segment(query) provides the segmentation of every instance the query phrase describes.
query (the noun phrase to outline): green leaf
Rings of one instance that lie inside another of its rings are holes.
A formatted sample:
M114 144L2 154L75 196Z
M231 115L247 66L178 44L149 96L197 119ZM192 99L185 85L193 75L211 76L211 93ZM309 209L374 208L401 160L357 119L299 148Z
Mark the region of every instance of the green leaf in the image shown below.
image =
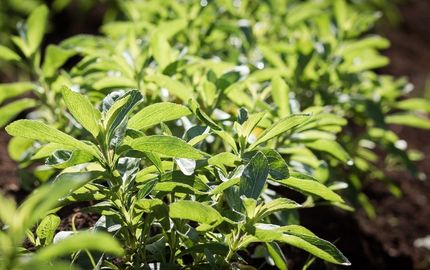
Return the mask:
M74 92L64 85L62 89L62 94L65 102L68 109L76 120L88 131L96 138L100 131L99 123L101 116L99 111L95 109L87 97L78 93Z
M301 205L293 201L286 198L278 198L266 203L265 203L260 206L259 207L257 215L259 220L260 220L276 212L291 209L301 208Z
M21 59L21 57L13 51L7 47L2 45L0 45L0 59L2 59L8 61L20 61Z
M187 102L189 99L193 97L193 91L191 87L188 87L182 83L177 80L171 78L167 76L160 74L155 74L151 76L148 79L155 82L159 87L166 88L169 92L171 94L177 97L183 101L183 102Z
M167 40L163 34L162 32L157 31L152 35L150 44L153 55L160 68L160 70L162 70L170 63L174 60L172 50Z
M33 120L19 120L10 124L6 127L6 131L12 136L22 137L35 140L42 141L52 142L62 144L76 148L86 152L98 158L98 153L95 148L64 133L43 123L39 121Z
M34 141L30 139L19 137L12 137L9 142L7 146L8 149L8 153L11 159L15 161L21 161L22 158L26 156L27 152L27 151L33 147Z
M34 256L33 259L40 262L52 260L59 257L76 252L80 250L92 250L115 255L119 256L119 255L123 254L123 249L114 238L110 235L106 233L98 232L97 233L91 232L79 232L68 237L56 243L39 250Z
M49 45L46 50L46 52L42 68L43 72L46 77L50 77L54 75L61 66L72 56L76 54L76 52L72 50L67 50L55 45Z
M342 29L343 27L347 25L348 13L347 6L345 2L345 0L335 0L334 3L334 11L338 28Z
M12 224L15 218L16 210L16 203L14 199L4 196L1 192L0 195L0 205L3 205L0 209L0 221L4 224ZM0 231L0 238L2 235L3 231ZM0 245L0 251L2 250L2 246ZM0 243L1 243L1 237L0 239Z
M119 88L123 89L126 88L135 88L137 87L137 83L135 81L125 77L120 77L106 76L108 77L103 77L99 80L98 80L91 86L96 90L112 89Z
M293 189L308 194L323 198L323 199L334 202L343 202L343 199L337 194L327 187L316 180L309 176L297 173L291 173L291 175L289 178L281 180L276 180L276 182Z
M345 265L349 265L351 264L348 260L334 245L329 242L318 237L306 229L300 226L296 225L282 227L282 232L285 232L279 240L280 241L304 250L322 259L335 264Z
M225 165L223 166L235 167L237 164L241 159L237 156L231 153L227 152L222 152L208 159L208 163L209 165L218 166Z
M204 193L193 187L187 184L179 182L165 181L164 182L160 182L155 185L154 190L158 191L167 192L172 193L170 192L189 194L204 194Z
M127 92L116 100L111 106L106 113L104 121L105 123L105 128L107 132L107 141L110 145L117 144L121 141L124 134L120 134L122 130L124 133L127 122L129 114L136 105L142 101L143 97L141 93L137 90L132 90Z
M222 221L222 217L220 213L213 208L205 204L199 202L191 201L179 201L172 203L169 207L169 216L172 218L176 218L181 219L190 220L201 223L211 225L217 224L218 222Z
M97 178L100 174L93 172L87 172L83 173L66 173L59 175L53 183L47 184L35 190L23 203L19 208L19 216L16 218L21 221L20 232L23 234L25 230L33 226L37 221L45 216L47 212L59 205L60 199L65 197L84 185L91 180Z
M349 155L343 148L340 144L335 141L322 139L320 140L315 141L307 143L306 142L306 146L312 149L320 151L326 152L331 155L343 162L346 163L350 164L352 161L350 156Z
M238 151L236 143L232 135L227 132L223 130L213 130L213 132L217 134L222 140L224 142L231 147L234 152L234 153L238 153Z
M267 159L269 168L269 172L270 176L274 179L284 179L289 177L289 170L287 164L280 154L276 151L272 149L265 149L261 151L265 156Z
M258 47L263 55L267 60L269 63L278 68L282 70L284 70L288 69L279 54L277 53L269 46L263 45L261 43Z
M176 137L170 136L155 135L153 136L148 136L135 139L131 141L130 146L135 150L144 152L148 152L158 154L169 157L194 159L196 160L205 158L207 154L195 148L188 144L184 141Z
M395 103L394 107L400 109L404 110L419 111L430 113L430 101L427 100L422 98L408 98L410 99L403 100Z
M60 224L61 220L57 215L51 214L47 216L40 222L40 223L36 230L36 234L42 241L43 239L43 243L45 246L51 244L55 234L56 229L57 229Z
M311 119L311 116L306 114L295 114L282 119L274 124L263 132L258 139L254 143L249 146L249 150L253 149L257 146L277 136L294 128L296 128L306 123Z
M186 107L182 105L168 102L158 103L152 104L144 108L130 118L128 125L129 128L135 129L139 130L148 128L159 123L174 120L191 114L191 111Z
M368 49L372 48L381 49L385 49L389 47L391 43L387 39L380 36L375 35L371 35L357 40L352 41L348 42L345 42L339 49L339 54L343 56L348 56L348 54L353 54L353 53L362 51Z
M289 102L289 88L288 86L283 79L279 76L274 76L272 79L272 97L278 109L278 115L282 118L288 116L291 112L290 113Z
M10 83L0 84L0 104L7 99L15 97L31 90L35 88L34 84L30 82L17 82L13 83Z
M36 106L36 101L33 99L23 98L25 99L20 99L6 105L0 108L0 128L4 127L7 123L14 119L17 115L23 111L31 108Z
M228 180L224 182L223 182L214 188L211 192L211 194L218 194L229 188L234 185L235 185L240 182L240 178L233 178Z
M245 168L241 177L239 185L239 194L247 197L248 198L258 199L264 187L269 173L268 166L268 162L266 158L263 153L257 152L251 159L248 164Z
M79 164L85 163L91 161L93 158L93 156L79 150L72 151L58 150L46 160L46 164L59 169L63 169Z
M248 115L247 114L247 118L240 127L241 127L238 131L239 135L243 137L247 138L258 124L263 118L264 117L266 113L265 112L262 112L254 114Z
M385 117L385 119L386 123L391 124L401 125L408 126L416 128L425 129L430 129L430 120L427 119L413 114L393 114L395 115L390 115Z
M76 149L76 148L68 146L62 144L54 143L47 143L39 148L36 153L32 155L31 159L34 160L45 158L46 158L52 155L57 151L60 149L63 150L67 150L72 151ZM21 138L19 137L14 137L17 138Z
M48 8L44 5L37 8L32 12L27 20L27 42L29 50L31 54L35 52L41 44L43 36L44 35L48 17L48 12L49 12Z
M16 36L12 36L11 39L14 44L26 57L30 57L32 53L29 48L26 42L20 37Z
M287 260L278 244L276 242L273 242L269 243L265 243L265 245L270 256L273 260L278 269L283 270L288 270L288 267Z
M190 99L189 102L189 106L192 111L197 118L204 123L214 130L214 132L222 130L220 126L212 120L212 118L206 114L203 110L201 110L199 103L195 100L194 99Z

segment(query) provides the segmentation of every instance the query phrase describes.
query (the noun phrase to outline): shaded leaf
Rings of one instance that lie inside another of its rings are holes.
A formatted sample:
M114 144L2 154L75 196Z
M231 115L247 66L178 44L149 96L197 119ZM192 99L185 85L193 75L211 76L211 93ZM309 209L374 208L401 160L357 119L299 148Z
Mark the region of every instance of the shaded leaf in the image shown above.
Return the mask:
M258 199L265 185L269 171L268 168L268 162L266 158L263 153L257 152L251 159L248 164L245 168L241 177L239 185L239 191L240 195L243 195L249 198Z

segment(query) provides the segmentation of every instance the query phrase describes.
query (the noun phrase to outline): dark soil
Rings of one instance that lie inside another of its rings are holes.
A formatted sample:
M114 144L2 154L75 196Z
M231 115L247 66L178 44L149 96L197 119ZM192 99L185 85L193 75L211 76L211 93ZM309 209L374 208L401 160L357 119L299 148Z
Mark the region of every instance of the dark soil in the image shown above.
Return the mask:
M8 194L15 193L19 191L19 186L17 180L17 167L15 163L10 159L8 155L7 148L8 136L4 130L1 130L0 133L0 190Z
M421 94L429 80L430 69L430 1L426 0L404 0L405 3L400 6L402 20L400 24L395 26L386 26L380 31L382 35L388 38L391 42L391 47L385 53L390 59L390 65L382 70L383 72L397 76L407 76L415 86L416 90L410 94L415 95Z
M408 142L410 148L421 150L424 154L424 160L418 163L418 168L427 175L429 179L425 181L416 180L406 173L402 172L387 172L388 176L399 186L403 193L403 197L397 198L390 193L382 182L374 181L370 182L364 187L364 191L375 207L377 215L374 219L369 219L363 210L358 210L353 217L339 210L327 207L302 210L301 215L301 222L319 236L335 243L351 261L352 267L329 266L328 269L400 269L430 269L430 250L415 247L413 243L416 239L430 235L430 146L428 142L430 135L430 131L397 127L395 132ZM390 58L391 62L389 66L381 70L381 73L390 74L397 76L406 76L416 86L411 96L422 96L430 78L430 1L420 0L409 0L400 7L402 22L395 26L385 26L380 29L381 34L391 40L391 47L384 53ZM324 269L322 261L318 261L310 269ZM301 264L293 264L293 269L300 269ZM306 258L300 255L296 258Z
M81 206L69 206L62 208L57 214L61 217L61 222L59 226L59 231L68 231L72 230L73 226L78 230L93 227L98 219L99 219L100 215L92 213L83 212Z

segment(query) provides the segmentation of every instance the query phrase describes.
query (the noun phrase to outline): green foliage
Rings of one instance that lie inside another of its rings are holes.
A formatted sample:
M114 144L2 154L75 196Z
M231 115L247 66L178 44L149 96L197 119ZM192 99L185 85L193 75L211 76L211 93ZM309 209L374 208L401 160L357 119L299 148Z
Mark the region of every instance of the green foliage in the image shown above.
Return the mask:
M26 199L18 208L12 200L0 195L0 202L2 206L0 210L0 224L2 228L0 232L0 269L38 269L44 267L58 267L66 269L61 261L62 257L72 254L81 250L89 250L110 253L108 254L119 255L123 253L121 246L113 239L104 233L88 232L77 232L63 240L55 240L54 235L57 228L60 223L60 218L52 213L56 210L59 204L59 200L69 195L89 181L92 175L88 173L77 173L69 174L65 173L58 176L56 181L51 184L47 184L35 190ZM20 246L26 236L33 246L37 249L34 253ZM34 235L32 228L38 223Z
M9 153L27 174L30 187L48 181L17 210L9 200L3 199L5 207L0 212L4 227L0 232L0 249L4 247L4 257L0 257L0 269L39 268L50 264L63 265L59 260L72 253L70 264L80 268L127 269L236 268L248 263L238 252L263 251L267 262L284 270L288 265L281 245L287 244L304 250L316 257L334 264L347 265L351 264L335 246L299 225L292 218L300 208L327 204L351 211L351 204L361 203L371 213L371 207L360 190L365 177L383 177L375 166L379 158L373 151L378 144L391 158L400 159L413 174L418 175L407 150L401 148L401 140L390 129L391 123L429 129L429 103L422 99L405 99L408 82L377 74L372 70L386 64L388 60L378 52L389 45L383 37L365 35L378 19L373 11L361 11L346 1L298 1L294 0L242 1L237 5L230 1L180 2L172 1L124 1L119 4L118 19L103 24L103 36L78 35L44 49L40 48L48 14L45 6L34 9L19 35L12 38L16 51L1 45L1 58L27 67L31 82L0 84L0 102L5 104L0 110L0 126L4 126L21 112L32 109L27 118L8 124L6 131L14 137L9 144ZM84 210L101 215L93 230L106 232L55 232L58 226L57 209L68 204L93 202ZM38 250L25 253L29 260L21 260L17 249L26 236ZM297 202L285 197L289 189L303 194L303 201ZM350 189L352 196L343 198L336 192L344 188ZM74 55L79 61L66 69L65 62ZM30 98L18 98L29 91L33 93ZM125 249L122 255L116 240ZM86 250L100 251L93 255ZM57 242L64 235L70 236Z

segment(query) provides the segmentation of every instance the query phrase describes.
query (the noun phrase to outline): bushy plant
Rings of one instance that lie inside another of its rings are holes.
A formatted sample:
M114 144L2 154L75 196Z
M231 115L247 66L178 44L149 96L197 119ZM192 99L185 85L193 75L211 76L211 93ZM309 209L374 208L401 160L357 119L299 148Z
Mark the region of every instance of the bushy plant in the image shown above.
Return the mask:
M42 50L41 46L49 11L44 5L33 11L18 36L11 37L15 48L0 46L0 57L24 67L25 81L0 85L0 102L9 102L0 109L0 126L4 126L21 113L31 109L28 120L19 120L7 126L6 131L13 136L9 144L9 153L20 165L23 182L29 189L41 182L70 182L75 184L62 194L48 184L45 189L57 193L51 203L61 198L59 206L80 202L95 202L85 210L101 215L94 229L108 231L124 247L124 256L114 259L103 254L74 254L72 264L85 268L130 269L233 268L249 267L245 253L264 257L268 263L282 269L288 268L281 244L295 246L331 263L349 265L348 260L331 244L299 225L296 209L328 204L347 210L353 210L349 204L359 202L372 214L372 209L361 192L361 182L369 176L383 178L383 173L375 167L378 157L373 151L377 145L383 148L396 166L400 159L414 175L419 176L413 165L414 156L406 150L405 144L389 128L392 123L430 129L425 113L430 111L428 102L421 99L404 99L409 87L406 81L375 73L373 69L383 66L388 60L378 52L389 44L379 36L363 36L373 25L377 18L373 11L359 12L345 1L315 1L275 0L262 2L250 1L173 1L120 1L119 19L102 25L103 36L79 35ZM36 220L44 218L40 224L56 224L57 217L45 213L55 205L50 203L24 229L33 245L40 249L34 256L51 246L54 225L43 239L30 231ZM285 197L287 188L303 194L303 200L297 202ZM352 191L347 204L335 191L347 188ZM16 252L4 259L6 268L16 263ZM18 248L24 236L20 235L6 247ZM92 247L78 245L73 251ZM3 219L6 231L11 220ZM54 263L57 257L45 257ZM70 244L79 241L66 238Z
M348 260L330 243L321 239L299 225L288 225L288 217L277 212L304 207L309 207L324 201L342 205L343 200L333 191L310 176L299 172L288 166L275 146L278 140L287 141L292 136L316 130L325 126L318 118L305 114L294 114L274 123L268 123L266 129L250 142L251 133L265 118L265 113L249 114L241 108L237 119L224 120L227 125L213 121L194 103L188 108L182 105L166 102L148 105L129 118L135 108L142 100L142 94L137 90L113 92L104 99L99 111L83 96L64 87L62 93L66 106L75 119L90 135L91 141L80 141L39 121L33 120L18 120L6 128L9 134L49 143L42 147L36 155L40 157L49 156L46 163L56 168L64 169L60 177L69 179L68 172L88 175L87 184L72 194L65 202L88 200L101 201L87 209L102 214L98 227L103 227L114 235L125 247L124 267L141 269L149 266L174 269L185 266L223 268L246 263L236 252L246 250L251 243L261 243L278 268L285 269L286 262L278 243L286 243L303 249L329 262L340 264L349 264ZM283 186L294 189L307 195L308 199L302 205L270 190L278 186ZM166 123L185 116L179 126L173 122L171 129ZM296 142L290 142L292 148ZM161 129L153 127L160 125Z

